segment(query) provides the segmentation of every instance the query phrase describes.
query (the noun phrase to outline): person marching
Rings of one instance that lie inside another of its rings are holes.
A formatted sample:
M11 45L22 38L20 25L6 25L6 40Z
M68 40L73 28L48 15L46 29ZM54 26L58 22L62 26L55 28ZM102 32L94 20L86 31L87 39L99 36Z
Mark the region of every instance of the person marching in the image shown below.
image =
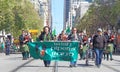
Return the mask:
M10 47L11 45L10 40L7 36L5 44L5 54L8 55L10 54Z
M107 60L109 60L109 54L110 56L110 60L113 60L112 55L114 47L113 42L114 41L110 38L108 42L108 44L106 48L107 56Z
M88 48L88 39L87 35L84 35L83 38L83 44L82 51L82 55L81 59L83 59L83 61L86 57L86 52Z
M26 42L25 37L25 32L26 31L22 30L22 33L19 37L20 46L20 50L22 53L23 60L26 60L27 59L25 53L25 49L24 51L25 47L24 49L24 43Z
M72 32L69 36L68 34L68 40L73 41L78 41L83 42L81 41L80 40L78 32L77 34L77 30L74 26L74 28L72 28ZM70 61L70 67L76 67L76 61Z
M59 41L67 41L67 34L66 36L64 29L61 33L60 35L59 33L58 40Z
M46 25L43 29L43 32L40 34L39 39L41 41L48 41L53 40L53 37L51 33L50 32L50 28L47 26ZM49 66L51 62L50 60L43 60L45 67L49 67Z
M94 35L93 40L93 46L96 56L96 58L95 63L98 68L100 68L102 60L103 51L107 44L107 41L105 37L102 33L102 29L100 28L98 28L97 33L98 34Z

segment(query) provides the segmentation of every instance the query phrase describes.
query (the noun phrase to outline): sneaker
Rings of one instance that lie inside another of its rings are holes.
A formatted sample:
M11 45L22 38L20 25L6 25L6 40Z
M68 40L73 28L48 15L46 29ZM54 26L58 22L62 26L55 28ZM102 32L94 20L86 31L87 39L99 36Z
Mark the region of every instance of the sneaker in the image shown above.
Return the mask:
M73 66L76 67L77 67L75 63Z
M98 69L99 67L100 69L101 65L96 65Z
M82 58L78 59L81 60L82 60Z
M47 67L51 66L49 65L51 64L47 64Z
M71 67L73 67L73 65L68 66Z
M46 64L45 67L49 67L50 65L51 64Z
M23 58L22 60L27 60L27 58Z
M111 58L110 60L112 61L114 59Z

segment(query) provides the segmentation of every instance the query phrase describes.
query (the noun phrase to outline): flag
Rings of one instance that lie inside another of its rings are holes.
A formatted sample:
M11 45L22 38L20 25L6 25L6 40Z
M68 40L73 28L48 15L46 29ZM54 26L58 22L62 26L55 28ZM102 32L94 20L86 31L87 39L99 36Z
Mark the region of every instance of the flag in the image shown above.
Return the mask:
M70 30L71 32L70 27L71 26L68 26L66 30L66 34L70 34Z
M52 35L55 36L56 34L56 30L55 28L52 32Z

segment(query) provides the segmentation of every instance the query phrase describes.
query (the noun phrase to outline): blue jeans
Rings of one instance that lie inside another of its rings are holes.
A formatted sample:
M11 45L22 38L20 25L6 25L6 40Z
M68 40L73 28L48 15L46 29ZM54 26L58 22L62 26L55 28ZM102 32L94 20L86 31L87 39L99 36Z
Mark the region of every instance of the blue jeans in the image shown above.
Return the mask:
M8 46L6 49L6 55L9 55L10 53L10 48Z
M102 50L95 48L96 59L95 63L96 61L96 65L100 65L102 61L103 50Z

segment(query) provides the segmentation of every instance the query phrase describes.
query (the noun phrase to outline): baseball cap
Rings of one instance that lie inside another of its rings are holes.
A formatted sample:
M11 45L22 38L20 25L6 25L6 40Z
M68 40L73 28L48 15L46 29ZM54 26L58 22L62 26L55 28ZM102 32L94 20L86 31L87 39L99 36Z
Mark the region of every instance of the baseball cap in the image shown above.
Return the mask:
M99 29L96 31L101 32L102 32L102 29L101 28L97 28Z

